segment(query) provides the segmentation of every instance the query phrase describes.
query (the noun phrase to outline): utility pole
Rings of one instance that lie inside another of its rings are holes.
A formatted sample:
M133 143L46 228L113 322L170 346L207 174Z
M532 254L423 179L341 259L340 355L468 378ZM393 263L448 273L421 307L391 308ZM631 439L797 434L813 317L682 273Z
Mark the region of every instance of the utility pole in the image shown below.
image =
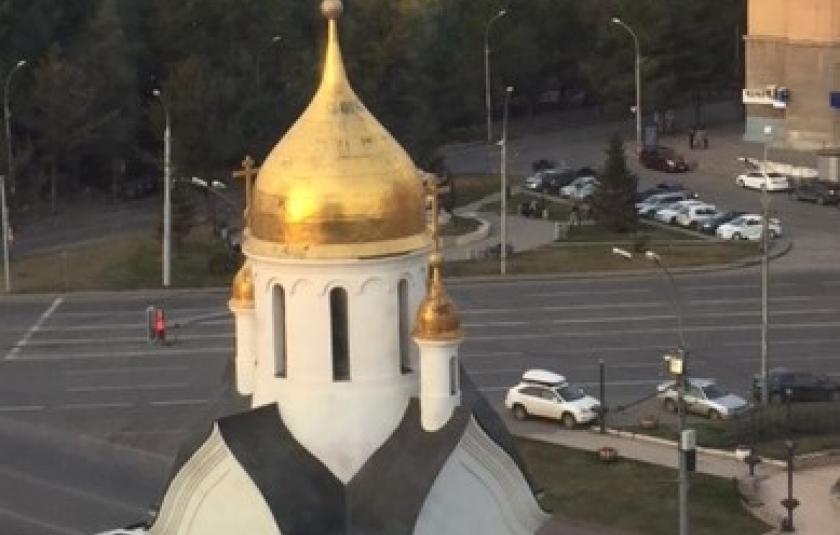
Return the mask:
M501 143L501 194L500 217L500 274L505 276L506 272L507 246L507 227L506 223L507 215L507 139L509 104L510 97L513 91L513 87L507 86L505 94L503 121L503 129Z
M15 73L27 64L27 60L21 59L15 65L8 74L5 81L4 92L4 114L5 130L7 146L7 154L8 176L10 184L10 193L13 198L16 192L16 186L14 170L11 122L10 93L12 80Z
M4 279L4 290L7 294L11 292L10 265L9 264L9 235L8 212L6 193L6 175L0 175L0 231L2 238L3 261Z
M636 148L637 154L640 154L643 148L642 127L642 113L641 60L640 43L636 32L627 24L617 17L613 17L611 21L625 29L633 38L635 55L635 88L636 104L635 108L636 122Z
M159 89L153 89L153 95L158 98L163 108L165 116L164 143L164 185L163 228L162 251L162 284L164 288L168 288L171 284L171 241L172 219L171 186L171 123L169 109Z
M488 21L485 28L484 43L485 91L486 120L487 136L488 145L493 142L492 129L492 98L491 94L490 61L489 33L492 25L495 21L507 14L507 10L503 9Z
M766 183L762 186L761 202L763 211L762 216L762 236L761 240L762 246L761 277L761 397L761 404L766 407L769 403L768 364L768 337L769 325L768 302L769 268L769 225L770 199ZM773 131L772 127L768 125L764 127L765 140L763 155L763 173L768 173L768 148Z

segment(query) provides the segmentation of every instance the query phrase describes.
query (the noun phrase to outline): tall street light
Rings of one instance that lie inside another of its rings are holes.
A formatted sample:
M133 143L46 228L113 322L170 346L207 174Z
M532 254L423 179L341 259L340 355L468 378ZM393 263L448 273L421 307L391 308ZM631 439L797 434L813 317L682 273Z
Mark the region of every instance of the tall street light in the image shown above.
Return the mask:
M6 199L6 188L5 175L0 175L0 234L2 241L4 280L4 289L5 293L11 293L11 288L9 257L9 234L8 209Z
M171 283L171 232L172 222L171 189L171 126L169 109L160 89L154 89L152 93L159 101L164 111L165 117L164 142L164 189L163 222L162 259L162 283L165 288L169 287Z
M673 275L659 254L649 249L645 254L646 259L656 264L659 269L665 274L669 285L670 298L677 317L677 327L679 346L675 355L670 355L666 357L671 372L675 377L677 388L677 406L679 417L678 465L679 469L678 485L679 535L688 535L689 531L688 514L688 492L689 488L687 452L694 449L693 443L689 447L688 442L693 442L693 432L686 429L686 418L685 393L688 382L687 365L689 352L685 340L682 308L677 287ZM612 252L627 259L632 259L634 255L628 251L615 247Z
M642 136L642 116L641 93L641 80L640 65L641 61L640 46L639 40L637 35L630 26L617 17L613 17L611 21L625 29L633 38L635 50L635 82L636 104L635 108L636 120L636 148L637 154L640 154L643 147Z
M485 78L485 96L486 114L487 140L488 144L492 142L492 101L490 83L490 59L489 36L491 25L497 20L507 14L507 10L502 9L493 17L487 22L485 30L484 41Z
M256 82L257 92L260 93L262 89L261 76L261 71L262 55L273 46L281 41L282 37L279 35L274 35L271 39L269 43L264 46L258 51L256 61Z
M10 186L10 194L14 197L16 190L16 184L14 172L13 151L11 125L10 92L12 79L15 73L20 69L27 65L27 60L21 58L10 71L6 77L4 91L4 108L5 130L7 145L7 153L8 175Z
M762 188L761 202L763 210L762 217L762 251L761 274L761 401L763 406L767 406L769 402L768 367L768 333L769 329L768 298L769 272L769 225L770 199L765 182ZM765 137L762 166L764 174L768 172L768 146L772 140L773 132L772 126L767 125L763 128Z
M510 98L514 90L513 86L507 86L505 92L502 134L500 143L501 149L501 163L500 167L501 183L500 228L500 274L505 276L506 272L507 246L507 227L506 223L507 215L507 149L509 104Z

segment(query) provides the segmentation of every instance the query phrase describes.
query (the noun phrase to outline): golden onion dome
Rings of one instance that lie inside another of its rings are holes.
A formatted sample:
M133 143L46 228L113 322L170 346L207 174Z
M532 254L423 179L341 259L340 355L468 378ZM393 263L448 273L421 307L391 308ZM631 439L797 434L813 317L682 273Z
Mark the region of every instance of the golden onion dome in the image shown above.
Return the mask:
M238 308L254 308L254 284L250 265L246 262L235 276L232 284L231 293L230 306Z
M413 335L417 339L433 341L451 341L463 338L459 313L454 303L447 294L442 280L441 271L443 258L439 251L435 251L430 257L431 276L427 293L420 305L417 314Z
M326 58L320 87L306 110L270 153L259 170L249 211L245 248L249 253L264 256L287 256L311 258L355 258L390 255L422 249L430 245L425 223L425 196L418 170L406 152L364 106L348 82L339 46L337 21L343 8L340 0L325 0L321 5L322 14L328 19L328 41Z

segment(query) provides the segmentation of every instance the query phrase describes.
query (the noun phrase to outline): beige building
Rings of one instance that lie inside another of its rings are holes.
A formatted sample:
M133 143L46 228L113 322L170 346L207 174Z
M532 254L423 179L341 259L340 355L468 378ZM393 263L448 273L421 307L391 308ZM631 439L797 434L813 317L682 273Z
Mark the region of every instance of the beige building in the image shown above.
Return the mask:
M748 34L745 38L746 58L746 76L743 100L746 110L745 140L763 143L768 140L774 145L809 151L840 145L840 95L836 94L840 89L840 0L748 0Z

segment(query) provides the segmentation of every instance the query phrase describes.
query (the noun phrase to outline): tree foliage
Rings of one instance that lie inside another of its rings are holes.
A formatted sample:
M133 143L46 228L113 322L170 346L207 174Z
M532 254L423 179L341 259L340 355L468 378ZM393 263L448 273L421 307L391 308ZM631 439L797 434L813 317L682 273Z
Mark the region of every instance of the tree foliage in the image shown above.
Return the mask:
M596 216L603 225L615 232L627 232L636 229L637 217L633 200L638 187L638 178L627 169L623 142L620 135L616 133L611 138L606 152L607 156L599 185L595 192L593 200L593 206Z
M160 88L171 115L176 176L223 176L248 152L261 161L307 105L317 84L325 34L316 0L73 0L0 0L0 73L6 73L22 57L30 64L17 75L11 92L19 190L14 203L48 202L87 188L116 191L120 180L137 175L161 175L163 110L150 91ZM348 0L340 28L348 73L360 97L421 165L432 165L435 149L443 141L480 135L484 114L484 42L487 23L503 6L509 13L496 21L488 33L495 115L505 86L516 87L512 113L538 113L543 109L584 104L631 105L634 99L633 48L629 34L609 20L618 15L638 32L643 58L645 110L664 109L690 99L698 104L718 91L740 85L736 63L737 27L743 28L744 0L463 0Z

